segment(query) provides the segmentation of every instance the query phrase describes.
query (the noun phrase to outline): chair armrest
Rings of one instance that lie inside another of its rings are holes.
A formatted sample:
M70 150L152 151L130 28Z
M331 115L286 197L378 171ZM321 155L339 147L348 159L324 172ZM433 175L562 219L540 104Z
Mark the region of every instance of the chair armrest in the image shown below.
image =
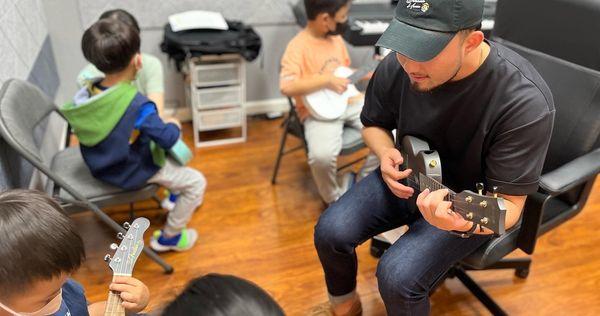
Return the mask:
M543 175L540 180L540 187L545 191L551 195L554 196L561 194L580 184L584 183L593 178L600 172L600 147L598 149L579 157L568 163L550 172Z
M535 248L542 219L543 211L547 202L548 202L551 196L540 192L536 192L528 196L524 206L520 226L519 234L517 238L517 247L519 248L528 254L532 254Z

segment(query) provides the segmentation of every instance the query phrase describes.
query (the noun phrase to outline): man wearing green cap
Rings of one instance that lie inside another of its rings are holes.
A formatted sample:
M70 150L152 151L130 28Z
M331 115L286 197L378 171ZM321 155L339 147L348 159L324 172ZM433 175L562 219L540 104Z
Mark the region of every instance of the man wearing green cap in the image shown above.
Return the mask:
M315 245L324 270L329 299L328 309L319 309L330 315L357 315L361 313L360 301L356 291L357 260L354 247L382 232L407 224L410 229L384 253L377 268L378 286L389 315L426 315L430 312L429 293L433 285L457 262L491 239L491 231L467 221L452 209L452 203L443 200L448 190L417 192L400 182L411 175L412 170L400 170L403 159L391 133L395 130L397 143L407 134L426 140L441 156L444 184L454 191L474 190L475 183L484 183L488 189L497 187L496 193L503 197L507 211L505 222L508 230L518 222L527 195L536 192L553 125L554 107L551 92L539 74L528 61L502 45L485 39L480 29L484 0L402 0L398 5L394 20L376 44L394 51L382 61L369 84L361 117L365 141L381 161L380 169L364 179L324 212L315 228Z

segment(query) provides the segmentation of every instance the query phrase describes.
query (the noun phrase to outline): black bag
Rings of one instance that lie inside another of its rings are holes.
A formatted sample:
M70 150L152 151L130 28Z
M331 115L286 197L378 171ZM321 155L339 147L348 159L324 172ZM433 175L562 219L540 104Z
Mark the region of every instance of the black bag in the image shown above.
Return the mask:
M240 22L230 21L226 21L230 30L196 29L177 32L173 32L169 23L164 26L164 38L161 46L161 50L174 60L179 71L182 64L188 55L194 57L204 55L235 53L240 55L248 61L253 61L259 54L262 42L260 36L256 33L252 27L247 26Z

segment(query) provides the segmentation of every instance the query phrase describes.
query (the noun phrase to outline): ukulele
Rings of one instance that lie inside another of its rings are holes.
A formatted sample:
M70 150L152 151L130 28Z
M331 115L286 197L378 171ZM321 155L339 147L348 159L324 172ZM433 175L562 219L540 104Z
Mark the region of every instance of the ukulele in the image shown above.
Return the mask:
M449 192L445 199L452 202L452 210L460 214L465 220L478 224L491 230L497 235L501 235L505 233L505 225L506 209L504 204L504 200L495 193L496 188L494 188L492 197L483 193L483 183L476 184L478 193L467 190L457 193L451 190L442 183L442 175L441 160L437 151L431 150L428 143L416 137L408 135L403 137L402 142L402 153L404 160L403 168L413 170L410 176L406 179L405 184L420 192L426 189L433 191L446 188Z
M150 224L149 220L142 217L134 220L132 224L126 223L122 226L128 231L124 234L119 232L116 237L122 240L119 246L115 243L111 244L110 248L116 251L112 257L108 253L104 258L113 272L113 281L116 276L132 276L132 272L136 261L143 249L144 245L143 235L148 228ZM110 291L108 297L104 314L106 316L125 316L126 312L122 305L122 300L118 292Z
M346 90L341 94L329 89L322 89L309 94L304 97L304 102L311 115L317 119L322 120L329 121L337 119L344 114L348 106L349 99L360 94L354 84L358 82L363 78L377 66L378 60L374 60L354 72L349 67L339 67L335 70L334 75L341 78L347 78L350 82Z

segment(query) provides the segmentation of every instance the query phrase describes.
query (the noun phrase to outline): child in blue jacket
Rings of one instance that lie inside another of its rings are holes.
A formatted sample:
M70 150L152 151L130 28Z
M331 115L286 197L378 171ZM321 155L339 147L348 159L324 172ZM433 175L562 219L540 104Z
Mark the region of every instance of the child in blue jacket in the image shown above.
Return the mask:
M140 51L140 40L138 32L130 26L115 19L101 19L85 31L82 40L82 48L85 58L106 75L102 78L89 80L86 84L75 96L73 102L62 106L61 111L67 119L79 141L82 155L93 176L105 182L127 190L139 189L148 183L156 183L178 194L176 205L169 213L164 228L155 232L149 246L158 252L171 250L182 251L190 249L197 240L197 231L186 227L194 211L202 202L206 186L206 179L199 171L179 164L165 154L180 144L181 132L177 123L164 123L157 113L156 105L145 96L139 93L131 83L142 66Z

